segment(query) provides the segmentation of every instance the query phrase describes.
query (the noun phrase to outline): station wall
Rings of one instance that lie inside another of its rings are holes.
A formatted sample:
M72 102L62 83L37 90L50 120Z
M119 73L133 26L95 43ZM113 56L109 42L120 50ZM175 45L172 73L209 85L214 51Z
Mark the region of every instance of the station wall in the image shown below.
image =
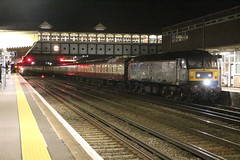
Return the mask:
M149 45L143 44L108 44L88 43L59 43L41 42L37 42L31 51L32 54L54 54L75 55L133 55L148 54L152 54L161 52L162 46L161 48L161 44L147 44Z

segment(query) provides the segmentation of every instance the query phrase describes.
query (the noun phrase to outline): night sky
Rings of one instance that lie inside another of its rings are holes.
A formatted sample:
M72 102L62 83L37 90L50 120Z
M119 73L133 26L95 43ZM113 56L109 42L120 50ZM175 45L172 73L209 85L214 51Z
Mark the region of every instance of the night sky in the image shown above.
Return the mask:
M42 23L42 22L47 21L54 26L53 30L64 31L94 32L93 27L100 23L101 23L108 28L103 32L130 33L161 33L162 27L175 24L184 21L195 18L240 5L240 0L165 0L0 0L0 26L14 25L20 27L35 27L35 30L40 29L36 27Z

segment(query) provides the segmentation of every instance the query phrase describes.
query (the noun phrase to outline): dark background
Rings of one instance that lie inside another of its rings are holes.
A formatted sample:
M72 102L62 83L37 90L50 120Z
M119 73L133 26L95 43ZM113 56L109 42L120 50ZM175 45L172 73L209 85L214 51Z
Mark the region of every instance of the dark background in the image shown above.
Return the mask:
M54 27L53 30L62 31L68 31L91 32L95 30L92 28L100 22L108 28L103 32L130 33L161 33L162 27L171 25L191 19L196 18L227 9L240 5L240 0L186 0L0 0L0 26L4 26L7 30L9 28L16 29L32 29L39 30L38 26L45 21L49 22Z

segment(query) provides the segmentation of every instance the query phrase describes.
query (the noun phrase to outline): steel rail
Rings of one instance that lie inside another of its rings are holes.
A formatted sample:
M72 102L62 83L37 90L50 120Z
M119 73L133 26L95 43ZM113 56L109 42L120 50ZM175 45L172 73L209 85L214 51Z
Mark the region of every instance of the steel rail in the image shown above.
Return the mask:
M80 106L71 102L71 101L67 99L63 96L60 94L55 93L57 92L52 92L49 90L48 90L41 86L36 82L34 83L37 85L49 94L58 100L62 102L67 102L76 107L79 109L79 107L81 107L81 111L82 111L86 114L90 116L94 119L97 120L102 123L114 130L121 135L128 139L137 144L146 150L153 154L153 155L165 160L169 160L172 159L162 153L158 151L144 143L140 141L132 136L112 125L106 121L90 112L85 109L84 109ZM132 147L134 147L136 150L145 155L144 153L143 153L139 150L124 140L122 139L120 139ZM62 91L64 90L59 90ZM118 137L120 138L119 135ZM59 98L60 97L62 98Z
M139 124L128 119L117 115L107 111L99 109L101 110L101 111L111 115L123 121L136 127L141 130L161 139L165 140L189 152L194 154L195 155L204 159L224 159L224 158L214 154L210 152L198 147L191 144L189 144L179 141L161 133L156 132L151 129L148 128ZM54 88L58 89L60 89L59 90L77 98L79 98L78 95L76 95L72 93L68 92L64 90L64 91L57 87ZM92 102L88 102L89 105L94 105L90 103ZM85 103L87 103L86 100ZM102 99L101 97L100 99Z

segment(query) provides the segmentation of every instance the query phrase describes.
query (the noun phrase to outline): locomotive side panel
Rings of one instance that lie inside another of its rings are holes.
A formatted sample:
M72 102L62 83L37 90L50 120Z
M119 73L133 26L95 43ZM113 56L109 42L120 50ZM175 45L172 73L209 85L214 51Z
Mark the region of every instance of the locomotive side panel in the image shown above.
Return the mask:
M129 80L141 81L146 82L160 83L167 84L171 84L175 85L176 84L177 78L176 74L177 68L176 70L177 65L176 61L159 61L155 62L148 62L130 63L129 66L129 72L128 70L129 75L128 76Z
M175 61L163 61L159 62L160 61L156 62L152 62L150 66L151 66L150 72L151 74L151 78L152 82L160 83L169 84L175 85L177 80L177 62Z
M129 80L145 81L149 80L146 78L149 77L148 67L149 67L147 63L140 62L138 63L129 63L128 72L129 73L128 76Z

